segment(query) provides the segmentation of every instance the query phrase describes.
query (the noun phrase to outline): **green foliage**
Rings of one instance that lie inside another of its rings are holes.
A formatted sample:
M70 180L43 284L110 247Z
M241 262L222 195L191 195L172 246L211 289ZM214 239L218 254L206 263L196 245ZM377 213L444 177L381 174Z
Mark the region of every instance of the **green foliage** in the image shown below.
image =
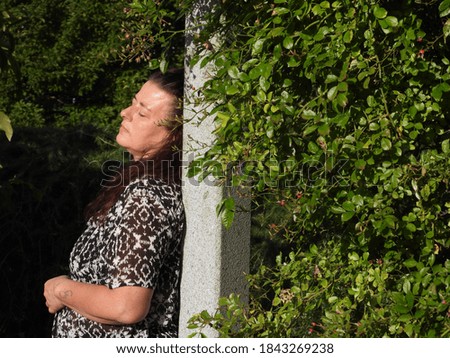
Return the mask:
M7 10L8 18L0 17L0 111L0 129L6 129L7 136L11 135L9 118L14 127L14 140L9 144L0 135L0 161L3 166L0 175L0 249L2 256L0 263L0 274L4 290L1 300L0 337L45 337L50 335L51 318L42 300L42 286L47 278L65 273L69 250L84 227L83 208L98 193L102 164L105 160L124 159L112 139L117 131L120 110L129 104L133 96L151 72L143 64L124 63L120 56L124 43L122 25L126 18L127 0L102 1L66 1L44 0L23 1L5 0L0 3L0 14ZM12 77L11 66L15 64L16 75ZM9 120L2 113L8 113Z
M184 15L191 7L194 2L193 0L144 1L134 0L126 10L127 17L122 26L127 42L124 46L122 52L122 57L128 61L140 63L142 61L148 63L151 69L159 69L164 73L169 66L179 67L183 65L185 41L184 35L185 19Z
M217 329L222 337L402 337L425 337L448 336L450 327L447 316L448 308L448 276L450 265L434 265L431 261L424 266L421 262L416 269L411 269L412 265L418 265L416 261L405 261L402 265L398 252L393 251L387 252L383 259L369 260L369 253L365 252L362 256L352 250L345 258L342 254L345 249L331 240L321 247L312 245L308 251L303 250L290 253L288 257L278 256L274 267L263 266L248 279L253 291L249 305L243 304L237 295L219 300L220 308L216 313L205 319L206 313L192 317L189 327L199 334L204 326L209 325Z
M124 44L122 25L126 18L125 8L128 2L122 0L108 1L33 1L25 3L9 0L2 3L0 10L7 9L11 17L9 30L14 33L15 43L15 56L21 75L20 84L14 78L6 78L0 91L0 104L9 114L13 124L33 126L54 125L61 127L75 125L80 122L115 132L117 124L118 113L129 102L137 87L136 78L140 75L138 83L142 83L148 75L142 65L134 64L124 65L120 59L121 49ZM127 84L125 73L129 79Z
M13 104L10 108L10 117L14 118L14 122L16 126L21 126L40 127L44 126L45 122L44 114L43 108L34 103L27 102L24 100L19 100Z
M0 16L0 75L10 70L17 71L17 65L14 59L13 52L14 52L15 42L14 38L9 28L10 24L11 18L10 14L6 11L1 11Z
M448 2L380 1L373 0L307 1L277 0L270 1L222 2L211 15L198 37L198 55L192 60L201 66L214 65L217 71L202 89L205 101L213 104L217 141L207 153L192 164L191 175L200 172L225 179L230 176L229 163L238 163L231 173L233 185L252 186L255 201L283 209L278 222L268 222L280 242L279 248L289 253L278 256L275 263L261 266L250 278L252 296L248 309L233 296L220 302L223 307L212 317L197 316L190 326L212 325L224 336L270 336L403 337L450 337L449 216L449 105L450 79L447 31ZM205 54L205 42L218 37L223 42ZM231 205L222 205L221 210L235 210Z
M14 47L14 40L11 34L8 29L8 25L7 23L10 17L6 11L2 11L0 15L0 81L4 77L4 73L6 73L10 70L17 70L13 55ZM9 117L5 113L0 111L0 130L4 131L7 138L10 142L13 132Z
M8 140L11 140L13 132L12 126L11 126L9 117L3 112L0 112L0 130L4 131L6 136Z

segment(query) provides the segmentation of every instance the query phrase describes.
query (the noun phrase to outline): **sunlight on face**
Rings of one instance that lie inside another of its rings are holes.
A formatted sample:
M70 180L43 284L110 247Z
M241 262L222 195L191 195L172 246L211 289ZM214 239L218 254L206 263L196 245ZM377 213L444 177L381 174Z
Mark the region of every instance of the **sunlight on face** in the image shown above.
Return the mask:
M163 90L158 86L150 81L148 81L142 87L132 100L132 104L121 112L122 119L122 123L116 138L117 143L127 150L133 157L136 160L153 156L163 145L169 134L169 129L163 124L172 111L175 102L173 96Z

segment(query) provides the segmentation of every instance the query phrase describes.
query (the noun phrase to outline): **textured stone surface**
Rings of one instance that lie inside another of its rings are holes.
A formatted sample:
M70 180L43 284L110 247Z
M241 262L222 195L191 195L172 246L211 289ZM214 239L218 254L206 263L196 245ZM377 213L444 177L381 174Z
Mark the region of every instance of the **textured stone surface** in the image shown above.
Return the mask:
M181 290L180 337L185 337L192 332L186 328L189 317L204 310L214 313L217 307L219 297L226 296L233 292L240 293L246 300L247 290L245 276L249 268L250 244L250 211L236 213L235 222L229 230L225 229L216 214L216 206L223 199L226 188L214 185L214 181L211 177L200 183L183 175L183 199L185 204L187 223L187 229L184 250ZM203 107L196 91L212 72L211 68L200 68L196 66L191 69L186 65L185 106L184 118L188 121L184 126L184 160L187 164L190 160L203 152L215 140L211 132L215 129L211 117L199 123L198 119L203 116L197 114L209 110ZM192 19L201 19L201 13L207 11L209 0L199 1L199 6L187 20L187 26L192 25ZM249 208L250 200L236 196L236 204L242 207ZM188 59L191 52L190 36L188 35L186 41ZM214 330L204 330L205 334L210 337L218 336Z

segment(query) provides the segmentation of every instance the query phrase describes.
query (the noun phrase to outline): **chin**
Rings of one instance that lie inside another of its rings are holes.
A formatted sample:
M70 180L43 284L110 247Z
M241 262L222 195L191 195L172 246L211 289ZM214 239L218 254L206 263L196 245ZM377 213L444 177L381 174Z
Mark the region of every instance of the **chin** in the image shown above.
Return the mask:
M116 136L116 141L120 146L125 147L126 143L126 141L123 137L123 134L119 132Z

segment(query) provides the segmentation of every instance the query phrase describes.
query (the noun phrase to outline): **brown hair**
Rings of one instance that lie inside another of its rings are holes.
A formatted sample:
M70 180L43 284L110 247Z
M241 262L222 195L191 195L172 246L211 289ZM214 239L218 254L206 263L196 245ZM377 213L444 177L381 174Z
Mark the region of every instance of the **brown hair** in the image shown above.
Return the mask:
M170 133L161 149L150 158L147 158L136 161L132 161L122 166L117 174L110 180L105 182L98 195L92 202L87 205L85 212L85 216L86 220L93 218L96 220L102 220L128 184L137 178L146 177L158 178L168 183L179 183L181 179L180 176L181 158L182 136L183 95L184 83L184 69L170 69L164 74L158 71L152 74L148 80L174 97L174 101L172 107L172 111L163 124L170 130Z

